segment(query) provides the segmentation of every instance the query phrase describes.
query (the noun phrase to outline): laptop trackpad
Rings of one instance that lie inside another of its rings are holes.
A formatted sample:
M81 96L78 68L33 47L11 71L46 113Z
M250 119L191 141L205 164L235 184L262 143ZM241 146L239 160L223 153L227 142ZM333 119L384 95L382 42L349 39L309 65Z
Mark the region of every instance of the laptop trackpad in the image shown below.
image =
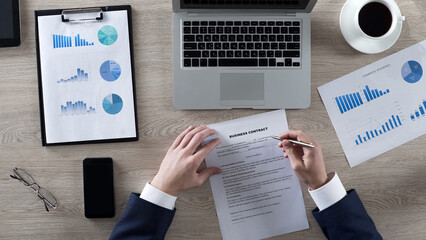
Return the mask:
M264 92L265 90L264 73L222 73L220 76L220 95L221 101L223 105L264 105Z

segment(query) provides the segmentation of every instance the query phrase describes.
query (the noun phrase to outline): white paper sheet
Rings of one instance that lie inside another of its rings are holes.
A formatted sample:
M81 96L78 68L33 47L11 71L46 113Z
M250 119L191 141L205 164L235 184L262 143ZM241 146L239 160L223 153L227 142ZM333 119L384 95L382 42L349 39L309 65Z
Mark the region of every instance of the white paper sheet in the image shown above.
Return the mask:
M318 90L329 115L350 165L352 167L379 155L426 133L426 80L424 74L426 63L426 40L369 65L322 86Z
M100 21L91 21L63 23L60 15L38 16L39 26L40 62L41 66L46 143L55 143L136 137L136 130L129 37L127 11L115 11L111 12L104 12L104 19ZM101 33L102 29L108 34L107 38ZM114 37L114 30L118 33ZM74 105L67 104L69 102Z
M288 130L286 115L284 109L210 125L208 127L216 130L216 134L205 141L218 137L222 140L221 144L206 157L206 163L208 167L213 166L221 168L223 173L211 177L210 180L223 240L245 240L260 239L274 236L309 228L305 207L299 181L291 167L289 159L284 159L282 150L278 146L278 141L269 137Z

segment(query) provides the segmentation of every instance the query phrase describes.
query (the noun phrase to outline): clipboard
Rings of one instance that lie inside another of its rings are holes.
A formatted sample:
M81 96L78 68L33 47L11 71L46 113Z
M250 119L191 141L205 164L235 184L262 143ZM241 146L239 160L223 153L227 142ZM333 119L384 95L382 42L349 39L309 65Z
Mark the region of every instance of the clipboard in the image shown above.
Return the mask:
M89 8L42 10L35 11L37 64L38 70L39 102L42 145L47 146L56 145L134 141L139 141L137 114L132 29L132 14L130 5L121 5Z

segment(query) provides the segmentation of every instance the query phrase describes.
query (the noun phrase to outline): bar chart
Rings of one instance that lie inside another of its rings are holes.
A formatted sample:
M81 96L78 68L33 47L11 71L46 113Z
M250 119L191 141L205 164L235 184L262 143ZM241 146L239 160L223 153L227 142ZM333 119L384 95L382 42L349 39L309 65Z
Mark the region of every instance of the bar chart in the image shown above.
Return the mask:
M399 115L392 115L388 120L379 127L377 128L368 130L363 133L357 135L357 139L355 139L355 144L358 145L362 144L366 142L374 139L380 137L380 136L385 134L397 128L403 124Z
M53 34L53 47L54 49L59 48L81 47L86 46L93 46L94 44L94 42L88 42L87 40L80 37L80 33L75 36L74 37L70 36L59 35ZM74 38L74 42L73 40Z
M92 46L95 44L92 42L90 43L86 40L82 38L80 38L80 34L77 34L77 36L75 36L75 45L76 47L87 46Z
M368 102L381 97L385 95L390 93L389 89L384 90L372 89L367 85L366 84L365 88L358 92L351 93L344 95L339 96L334 98L336 102L340 112L342 114L360 106L364 104L365 101Z
M77 68L76 73L77 74L69 78L65 79L61 79L57 81L58 84L65 83L82 82L88 81L89 79L89 74L83 70L79 68Z
M53 34L53 48L65 48L72 47L72 37L68 36L58 35Z
M418 109L414 111L415 112L411 114L410 117L411 120L415 121L415 120L420 118L421 117L425 117L426 115L426 100L423 100L422 104L419 105Z
M68 101L65 105L61 105L61 116L70 116L77 115L94 114L96 113L96 109L90 106L90 107L83 101L77 101L73 103L72 101Z

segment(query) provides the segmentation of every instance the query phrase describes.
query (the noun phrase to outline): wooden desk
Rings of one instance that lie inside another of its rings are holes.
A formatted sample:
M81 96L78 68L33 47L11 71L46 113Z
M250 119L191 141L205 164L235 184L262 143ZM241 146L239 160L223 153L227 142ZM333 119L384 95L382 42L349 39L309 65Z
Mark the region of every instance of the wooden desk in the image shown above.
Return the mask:
M20 48L0 49L0 73L1 77L0 96L0 206L0 239L107 239L119 217L125 208L130 192L140 192L146 182L153 178L167 149L177 135L187 126L213 123L264 112L251 110L203 111L176 111L172 105L172 36L171 32L172 10L171 0L105 1L98 0L86 1L32 0L22 2L22 33L23 41ZM48 147L41 147L34 26L34 10L42 9L113 5L130 3L133 7L136 75L140 142ZM423 239L426 235L426 135L351 169L348 164L331 123L317 91L317 87L425 39L426 35L425 21L426 2L422 0L396 0L406 18L400 39L392 48L380 54L372 55L361 54L351 48L344 40L340 32L338 20L344 0L319 0L312 13L312 106L305 110L291 110L287 112L291 129L301 129L320 142L323 147L328 171L337 171L347 189L356 188L368 211L385 239ZM173 223L167 235L167 239L221 239L220 231L210 187L208 181L203 187L185 192L178 199L176 206L178 210ZM84 218L82 170L82 160L86 157L94 157L109 156L114 159L115 169L116 218L110 219L91 220ZM22 167L29 171L39 184L51 191L58 199L60 206L56 211L45 212L43 205L31 191L9 176L13 167ZM272 239L325 239L319 227L310 212L316 206L307 192L306 186L302 186L310 224L310 230L279 236Z

